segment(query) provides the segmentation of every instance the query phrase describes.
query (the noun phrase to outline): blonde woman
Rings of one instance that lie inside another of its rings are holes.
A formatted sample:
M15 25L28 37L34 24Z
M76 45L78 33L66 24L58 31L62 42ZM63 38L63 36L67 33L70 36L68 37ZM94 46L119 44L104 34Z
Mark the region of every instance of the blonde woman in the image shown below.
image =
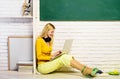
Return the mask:
M38 72L42 73L43 74L47 74L55 71L59 69L64 66L69 67L75 68L81 71L82 74L89 77L93 77L97 74L101 74L102 72L102 71L96 68L93 68L93 69L86 66L82 64L76 60L75 59L74 57L70 55L64 54L61 56L55 59L53 58L55 58L55 57L61 53L61 51L58 51L53 54L51 54L52 50L53 39L54 35L55 27L53 24L50 23L46 24L41 34L38 38L36 42L36 50L37 68ZM52 59L54 59L54 60L50 61Z

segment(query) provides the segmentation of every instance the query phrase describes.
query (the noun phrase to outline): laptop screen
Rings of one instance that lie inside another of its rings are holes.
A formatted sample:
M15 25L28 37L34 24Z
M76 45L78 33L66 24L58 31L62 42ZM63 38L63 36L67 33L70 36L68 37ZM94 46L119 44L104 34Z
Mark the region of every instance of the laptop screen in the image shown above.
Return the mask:
M72 45L73 39L68 39L66 40L65 41L64 46L62 52L67 53L69 53L71 49Z

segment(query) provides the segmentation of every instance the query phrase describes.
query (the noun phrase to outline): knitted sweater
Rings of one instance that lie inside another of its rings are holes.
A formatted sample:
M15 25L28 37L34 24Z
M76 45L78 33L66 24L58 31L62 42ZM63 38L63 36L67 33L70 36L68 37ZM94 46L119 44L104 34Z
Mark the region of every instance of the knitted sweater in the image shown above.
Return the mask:
M51 57L52 45L49 46L44 40L43 38L39 37L36 42L36 50L37 64L38 64L48 61L49 61Z

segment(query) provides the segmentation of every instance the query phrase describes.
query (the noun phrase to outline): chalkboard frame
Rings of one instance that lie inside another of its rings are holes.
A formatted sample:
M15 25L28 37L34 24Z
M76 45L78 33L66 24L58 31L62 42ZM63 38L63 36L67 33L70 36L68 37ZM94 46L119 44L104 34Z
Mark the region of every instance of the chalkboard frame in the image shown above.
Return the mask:
M83 13L82 12L81 17L78 17L74 15L72 16L71 14L70 18L68 15L68 17L63 15L62 17L61 15L63 14L60 14L61 11L63 12L66 11L65 9L64 11L62 10L63 8L57 8L56 7L56 11L59 9L60 11L55 13L59 13L57 14L55 16L54 9L53 8L58 5L59 4L57 4L53 3L53 4L52 3L52 1L56 1L55 0L39 0L39 20L42 21L120 21L120 14L119 16L120 12L120 8L118 8L118 5L114 10L113 9L110 14L106 14L105 12L109 12L111 11L106 11L104 10L102 11L100 8L101 12L103 12L104 11L104 13L100 14L101 15L96 15L93 13L94 14L91 13L92 16L90 18L90 14L89 16L84 15L86 16L82 16L85 14ZM116 2L120 3L120 1L116 0L118 1L114 0L116 1L113 6L116 4L118 3ZM109 0L109 5L112 4L112 0ZM51 10L48 11L48 9L50 9L50 7L53 9ZM69 0L62 0L63 1L68 1L71 2ZM61 0L59 1L57 1L55 2L57 3L58 2L59 3ZM104 6L103 4L103 10L104 8L105 7L107 6ZM98 1L92 0L93 1L97 2ZM72 14L73 13L67 12L68 13ZM49 7L50 4L51 6L51 4L52 4L52 5L52 8L50 5ZM84 8L86 9L85 5ZM110 8L108 5L107 7ZM88 10L87 8L86 12ZM83 12L85 11L83 10L82 10ZM83 0L79 0L81 1ZM48 6L48 4L49 2L49 4ZM53 16L52 14L53 12ZM67 3L66 4L67 6ZM54 5L56 5L54 6L53 6ZM58 6L59 7L61 6ZM119 12L116 12L117 11ZM115 12L117 13L114 13Z

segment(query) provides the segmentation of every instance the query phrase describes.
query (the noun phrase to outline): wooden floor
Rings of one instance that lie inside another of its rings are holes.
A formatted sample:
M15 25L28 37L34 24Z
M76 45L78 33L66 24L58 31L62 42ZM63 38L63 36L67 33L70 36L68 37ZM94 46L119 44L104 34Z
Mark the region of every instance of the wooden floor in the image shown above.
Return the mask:
M35 74L23 72L9 71L0 71L0 79L90 79L90 78L83 77L80 73L76 72L57 72L50 74L45 75L39 74ZM120 79L120 78L119 74L118 76L105 75L103 76L98 76L91 79L119 79Z

